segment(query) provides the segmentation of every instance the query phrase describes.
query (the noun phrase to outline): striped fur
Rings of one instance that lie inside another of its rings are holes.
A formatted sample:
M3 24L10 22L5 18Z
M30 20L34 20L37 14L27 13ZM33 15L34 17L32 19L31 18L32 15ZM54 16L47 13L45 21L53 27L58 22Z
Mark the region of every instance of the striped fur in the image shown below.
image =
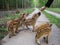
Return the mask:
M21 24L21 22L25 20L25 14L21 14L21 17L17 19L11 20L10 19L7 23L7 27L9 35L9 38L14 35L16 35L17 32L18 34L18 28Z
M40 15L40 11L39 13L33 15L33 17L29 19L26 19L22 24L24 25L29 29L28 25L29 26L33 26L33 30L34 30L34 26L36 21Z
M44 37L45 40L45 37L46 37L46 43L48 43L48 38L51 31L51 26L52 26L52 24L46 23L45 24L39 24L38 26L36 26L36 28L33 30L38 33L36 33L35 39L38 44L42 44L40 43L39 39L41 39L41 37ZM44 37L44 36L46 36Z

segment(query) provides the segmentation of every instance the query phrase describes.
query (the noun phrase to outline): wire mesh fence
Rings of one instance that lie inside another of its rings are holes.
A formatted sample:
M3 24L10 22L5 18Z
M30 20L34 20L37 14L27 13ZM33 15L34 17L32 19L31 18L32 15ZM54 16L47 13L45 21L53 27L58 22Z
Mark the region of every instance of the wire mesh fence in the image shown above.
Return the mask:
M37 1L33 0L0 0L0 10L13 10L19 8L21 9L30 8L38 7L39 8L44 5L47 1L48 0L35 0ZM59 9L60 5L60 0L54 0L54 1L51 7L58 7Z

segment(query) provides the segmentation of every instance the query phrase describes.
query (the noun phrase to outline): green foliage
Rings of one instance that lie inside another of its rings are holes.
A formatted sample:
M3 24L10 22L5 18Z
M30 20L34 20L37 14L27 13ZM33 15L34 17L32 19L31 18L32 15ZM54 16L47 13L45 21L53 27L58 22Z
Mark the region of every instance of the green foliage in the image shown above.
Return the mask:
M8 3L9 5L10 10L11 9L22 8L29 8L37 6L38 7L43 7L41 6L45 5L45 3L49 0L36 0L36 2L33 1L35 0L7 0L9 1L5 0L0 0L0 9L6 8L4 9L8 8L6 7ZM51 7L60 7L60 0L54 0L54 1Z
M45 12L43 12L50 21L50 22L56 24L60 29L60 18L58 18L52 15L47 13L48 12L43 11Z
M5 32L7 32L7 29L5 28L0 28L0 40L2 40L5 36Z
M48 8L46 9L54 12L60 13L60 8Z
M1 41L4 37L4 35L0 33L0 39Z
M24 13L28 13L29 15L32 11L33 12L34 9L32 8L27 8L29 9L26 9L22 12Z
M7 29L5 28L0 28L0 31L5 32L7 32Z
M38 4L40 8L41 7L44 5L46 5L44 4L48 1L46 0L38 0Z
M5 4L4 0L0 0L0 9L4 7L3 6L5 5L4 2Z
M9 6L14 8L15 6L16 1L14 0L9 0Z
M60 7L60 0L54 0L54 1L51 7L58 8Z
M35 6L34 1L35 0L30 0L31 7L34 7Z

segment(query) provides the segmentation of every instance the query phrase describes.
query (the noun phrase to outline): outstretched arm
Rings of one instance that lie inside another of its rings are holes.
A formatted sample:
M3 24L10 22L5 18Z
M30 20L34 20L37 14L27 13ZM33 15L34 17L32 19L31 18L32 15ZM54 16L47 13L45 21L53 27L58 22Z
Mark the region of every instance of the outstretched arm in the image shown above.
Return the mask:
M48 9L54 0L48 0L46 4L40 9L42 11L46 9L48 6Z

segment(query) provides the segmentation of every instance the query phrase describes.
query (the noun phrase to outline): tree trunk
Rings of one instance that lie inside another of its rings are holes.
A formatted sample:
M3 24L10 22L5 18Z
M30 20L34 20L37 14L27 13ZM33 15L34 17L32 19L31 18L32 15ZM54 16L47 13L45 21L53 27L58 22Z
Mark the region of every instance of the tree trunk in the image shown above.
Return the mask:
M8 11L9 9L9 4L7 2L6 7Z
M17 0L16 1L16 8L17 10L18 6Z
M6 2L6 7L8 11L9 9L9 4L8 0L6 0L5 4Z

